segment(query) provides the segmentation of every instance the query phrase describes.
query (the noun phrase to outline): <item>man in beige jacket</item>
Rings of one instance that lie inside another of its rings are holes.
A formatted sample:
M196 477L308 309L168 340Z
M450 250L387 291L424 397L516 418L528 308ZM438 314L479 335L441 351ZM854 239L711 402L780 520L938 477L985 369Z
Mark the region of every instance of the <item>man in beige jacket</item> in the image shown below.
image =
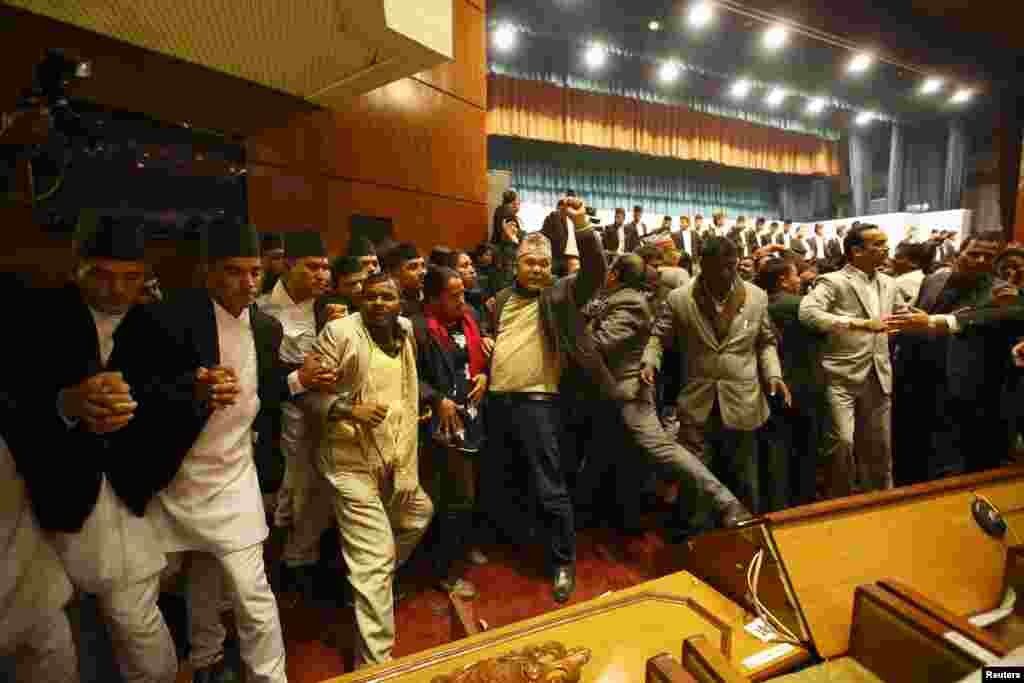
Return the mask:
M321 333L314 348L327 366L338 369L338 381L333 389L308 398L324 429L317 463L334 490L334 504L345 559L354 596L358 636L357 667L390 661L395 635L393 585L395 569L408 559L430 522L434 507L418 480L418 440L419 392L414 333L410 321L400 316L401 300L398 285L388 274L374 274L365 281L360 312L328 324Z

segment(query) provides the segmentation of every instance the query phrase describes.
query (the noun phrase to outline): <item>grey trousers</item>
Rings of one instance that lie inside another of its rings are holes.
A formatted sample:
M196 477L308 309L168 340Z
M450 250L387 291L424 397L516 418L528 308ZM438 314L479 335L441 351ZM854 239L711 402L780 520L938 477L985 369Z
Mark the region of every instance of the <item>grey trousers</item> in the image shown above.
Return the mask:
M827 400L830 416L826 445L829 468L827 487L827 496L833 498L893 488L891 430L891 396L884 393L875 373L871 372L867 381L860 385L851 385L835 382L827 386Z
M654 399L653 387L643 386L636 400L621 403L621 415L625 428L625 436L628 442L636 448L640 457L651 465L659 478L665 481L678 481L683 486L681 490L711 502L717 511L730 504L736 502L737 498L694 453L668 435L658 417Z

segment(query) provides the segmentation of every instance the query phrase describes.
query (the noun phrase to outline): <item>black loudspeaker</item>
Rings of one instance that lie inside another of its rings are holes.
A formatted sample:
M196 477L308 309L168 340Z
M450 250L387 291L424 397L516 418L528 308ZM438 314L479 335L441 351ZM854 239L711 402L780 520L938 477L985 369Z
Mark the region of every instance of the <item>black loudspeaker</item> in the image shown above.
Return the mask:
M363 236L376 246L385 241L394 240L393 225L393 220L389 218L358 215L353 215L350 219L350 241Z

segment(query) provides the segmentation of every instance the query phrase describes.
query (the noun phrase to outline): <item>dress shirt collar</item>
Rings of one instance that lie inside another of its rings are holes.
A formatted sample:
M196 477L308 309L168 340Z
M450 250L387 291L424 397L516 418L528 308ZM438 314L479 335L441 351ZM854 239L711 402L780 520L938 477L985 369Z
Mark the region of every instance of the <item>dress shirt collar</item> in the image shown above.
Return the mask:
M288 292L284 284L283 279L278 279L271 292L269 303L275 305L286 307L296 307L313 309L315 303L315 299L311 298L301 303L296 303Z

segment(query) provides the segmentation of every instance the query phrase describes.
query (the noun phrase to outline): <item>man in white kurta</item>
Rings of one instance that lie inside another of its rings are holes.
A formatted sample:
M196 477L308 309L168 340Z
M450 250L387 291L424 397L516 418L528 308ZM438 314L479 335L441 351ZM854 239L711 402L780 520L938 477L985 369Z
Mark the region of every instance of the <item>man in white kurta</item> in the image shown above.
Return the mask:
M357 666L390 661L395 637L393 586L395 570L408 559L430 522L434 507L418 480L419 390L414 337L410 321L398 316L401 304L397 284L386 275L373 275L365 283L360 313L329 323L319 337L314 350L339 372L335 391L315 395L317 413L324 419L325 435L319 454L320 468L335 490L334 503L343 550L353 592L358 635Z
M69 624L64 608L72 596L72 586L57 555L38 525L31 509L25 484L17 473L14 461L4 439L0 436L0 555L3 559L0 574L0 676L13 675L12 683L72 683L78 680L78 662Z
M315 417L303 409L303 395L306 391L296 370L289 375L289 385L295 400L281 403L281 450L285 460L285 474L277 498L274 520L275 526L290 529L282 555L282 562L297 573L296 580L308 599L312 588L312 569L319 560L319 542L321 534L328 528L332 512L330 487L316 468L314 462L318 433ZM312 349L317 333L316 298L325 294L330 283L330 270L321 236L315 232L295 232L284 235L288 267L270 293L257 300L259 309L280 321L284 334L280 352L282 361L290 367L300 367Z

